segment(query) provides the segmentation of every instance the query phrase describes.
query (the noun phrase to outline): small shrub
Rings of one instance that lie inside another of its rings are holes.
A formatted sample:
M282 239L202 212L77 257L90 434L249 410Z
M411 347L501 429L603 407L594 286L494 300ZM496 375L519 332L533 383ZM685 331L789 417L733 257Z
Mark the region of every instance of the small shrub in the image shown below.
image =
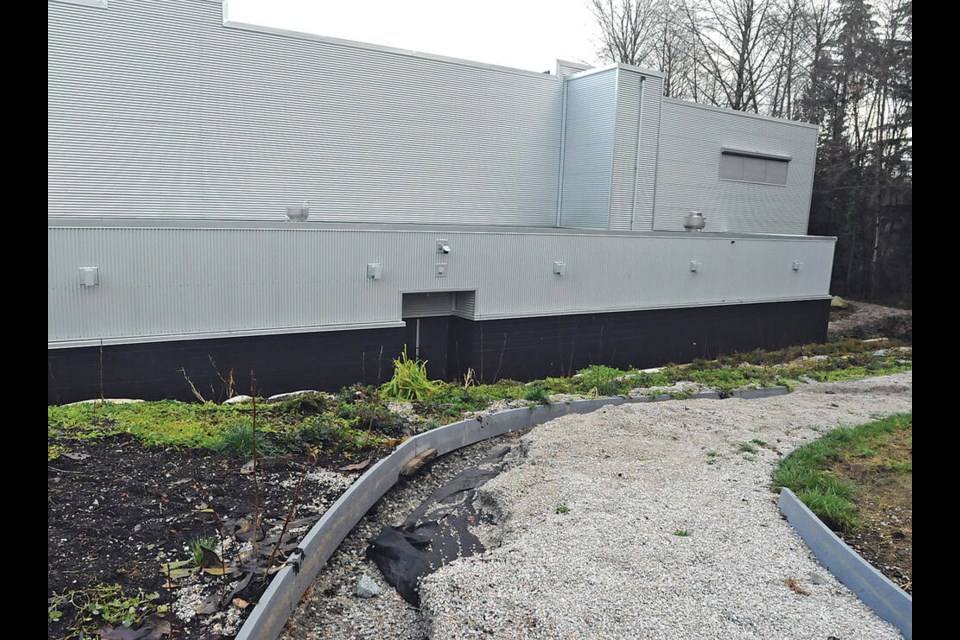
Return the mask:
M555 514L567 514L570 510L565 502L557 505L555 509Z
M537 403L543 405L550 405L551 403L548 393L542 386L536 385L530 387L524 396L524 400Z
M691 535L691 531L686 529L678 529L673 532L673 535L680 537L688 537Z

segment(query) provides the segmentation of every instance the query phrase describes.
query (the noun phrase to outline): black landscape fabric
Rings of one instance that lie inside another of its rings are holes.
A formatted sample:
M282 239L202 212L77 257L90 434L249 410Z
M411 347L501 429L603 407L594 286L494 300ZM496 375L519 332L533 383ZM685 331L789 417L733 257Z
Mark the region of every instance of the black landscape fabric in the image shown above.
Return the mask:
M436 491L409 515L400 527L385 526L367 549L367 556L376 563L387 581L394 586L404 599L419 608L420 600L418 589L420 579L457 558L470 556L481 552L485 549L471 529L481 518L475 505L476 489L501 472L505 464L504 457L511 447L507 446L480 461L477 466L466 469Z

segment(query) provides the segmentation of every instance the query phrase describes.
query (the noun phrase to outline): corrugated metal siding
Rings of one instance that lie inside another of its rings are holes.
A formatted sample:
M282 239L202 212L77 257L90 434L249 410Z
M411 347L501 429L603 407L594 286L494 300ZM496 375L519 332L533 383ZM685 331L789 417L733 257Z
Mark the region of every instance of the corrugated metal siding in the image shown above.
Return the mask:
M617 68L580 77L566 80L566 112L561 203L561 227L607 229L614 146Z
M48 229L48 338L51 347L193 338L397 325L403 316L402 292L456 292L456 315L484 319L819 298L828 297L834 239L736 239L689 233L677 237L456 231L443 234L452 247L447 277L435 277L436 233L416 231L329 230L314 228L206 228L79 226ZM79 287L79 267L99 266L100 286L86 289ZM365 276L368 261L383 264L383 279L375 281ZM565 261L566 275L553 275L553 262ZM701 261L699 273L689 271L690 260ZM805 263L801 271L792 271L793 259Z
M663 79L655 76L645 76L642 91L642 122L638 152L637 193L636 206L633 218L632 230L653 230L654 213L657 189L657 168L663 94Z
M638 164L637 154L641 124L641 75L625 69L617 69L618 78L617 87L612 179L611 184L609 222L609 229L624 230L631 230L631 221L634 214L635 190L638 186L637 180Z
M522 73L223 26L220 4L182 0L155 2L112 0L106 10L59 3L48 3L48 214L53 215L115 215L250 218L284 218L286 207L310 199L312 220L411 222L554 226L557 206L562 84L555 76Z
M684 216L691 210L700 210L706 218L706 231L805 234L807 229L815 163L817 129L808 125L757 117L664 98L654 228L660 230L682 230ZM787 184L783 186L719 180L720 149L725 147L791 156L787 172Z
M454 302L454 315L467 318L473 318L476 312L476 292L468 291L456 292Z
M590 69L591 67L586 64L560 60L556 60L556 75L561 78Z
M428 292L426 293L403 293L401 314L403 318L425 317L451 315L454 309L455 292Z

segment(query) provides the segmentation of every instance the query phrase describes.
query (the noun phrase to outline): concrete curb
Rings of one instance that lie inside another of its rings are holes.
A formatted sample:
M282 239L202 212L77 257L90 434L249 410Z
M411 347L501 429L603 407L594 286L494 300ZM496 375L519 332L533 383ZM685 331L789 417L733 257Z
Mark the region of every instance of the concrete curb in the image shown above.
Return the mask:
M898 628L907 640L912 640L912 596L901 589L861 557L838 537L785 486L781 491L778 503L779 509L822 564L880 617Z
M439 456L483 440L538 425L564 415L588 413L604 407L630 403L669 400L670 395L633 397L621 396L568 402L514 409L479 418L460 421L411 437L361 475L325 513L307 534L282 568L277 573L236 636L234 640L276 640L301 597L343 540L371 508L399 480L401 467L427 449L436 448ZM784 386L767 389L751 390L750 399L788 393ZM692 398L719 399L717 392L702 392Z

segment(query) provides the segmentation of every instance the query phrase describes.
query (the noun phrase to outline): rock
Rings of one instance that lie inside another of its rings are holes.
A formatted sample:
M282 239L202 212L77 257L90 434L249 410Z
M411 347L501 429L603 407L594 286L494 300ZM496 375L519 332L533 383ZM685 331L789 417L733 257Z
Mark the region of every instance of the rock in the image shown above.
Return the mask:
M362 598L371 598L381 594L383 590L378 586L374 580L365 574L362 574L358 580L353 594Z
M252 396L246 395L236 395L224 401L223 404L237 404L242 403L249 402L253 400Z
M840 296L833 296L830 305L832 309L847 309L851 304Z
M89 399L70 403L63 406L71 406L81 404L93 404L97 403L104 404L118 404L141 403L145 401L141 399L116 398L98 399Z
M267 398L267 401L271 402L284 400L293 397L306 394L315 394L320 392L316 390L300 390L298 391L276 394Z

